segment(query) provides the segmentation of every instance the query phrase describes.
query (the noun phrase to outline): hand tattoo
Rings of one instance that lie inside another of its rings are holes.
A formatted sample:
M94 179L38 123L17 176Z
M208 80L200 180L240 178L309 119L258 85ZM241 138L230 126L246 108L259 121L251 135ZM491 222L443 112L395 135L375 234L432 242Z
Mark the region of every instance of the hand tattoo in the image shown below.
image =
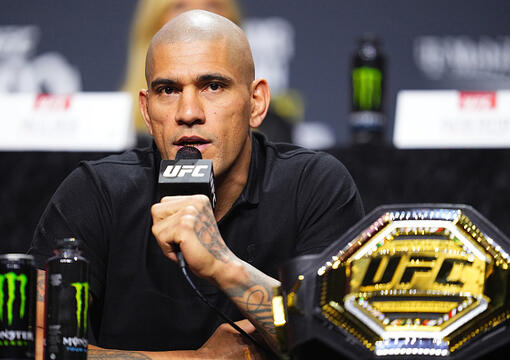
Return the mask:
M194 230L201 244L213 255L215 259L219 260L225 263L228 261L229 254L229 250L223 241L217 227L215 218L205 208L200 212L198 221L195 221Z

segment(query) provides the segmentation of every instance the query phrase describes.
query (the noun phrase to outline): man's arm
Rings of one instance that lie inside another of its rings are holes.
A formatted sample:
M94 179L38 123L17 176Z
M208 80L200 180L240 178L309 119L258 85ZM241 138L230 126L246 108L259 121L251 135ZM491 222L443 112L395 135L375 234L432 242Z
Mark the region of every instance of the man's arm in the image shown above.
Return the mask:
M258 350L251 344L247 344L240 334L232 327L228 324L222 324L201 348L195 351L179 351L157 352L133 351L128 351L105 349L89 345L87 359L120 359L118 360L130 359L134 360L141 359L180 359L184 360L197 359L244 359L259 360L264 359ZM251 333L255 330L253 326L248 320L243 320L235 323L246 332Z
M135 360L140 359L164 359L168 360L175 359L211 359L215 358L234 359L260 359L262 358L257 349L251 344L246 343L240 334L228 324L222 324L216 330L206 343L202 347L197 350L156 352L140 351L132 351L105 349L92 345L88 345L88 350L87 359L95 359L99 360L104 359ZM37 279L37 291L36 346L36 359L39 360L43 359L44 317L45 283L46 271L42 270L38 270ZM248 333L253 333L255 329L246 319L235 323Z
M149 359L153 360L164 359L181 359L185 360L190 359L199 359L199 357L195 357L193 351L183 351L161 352L130 351L124 350L115 350L102 348L89 344L87 354L87 359L92 359L99 360L104 359L133 360L142 360Z
M208 198L202 195L193 196L176 196L163 198L161 202L152 206L153 226L152 231L165 255L174 261L178 261L176 250L179 247L189 267L197 276L207 279L224 291L259 331L273 349L277 350L278 348L272 317L272 288L279 285L279 282L235 256L226 245L219 232Z

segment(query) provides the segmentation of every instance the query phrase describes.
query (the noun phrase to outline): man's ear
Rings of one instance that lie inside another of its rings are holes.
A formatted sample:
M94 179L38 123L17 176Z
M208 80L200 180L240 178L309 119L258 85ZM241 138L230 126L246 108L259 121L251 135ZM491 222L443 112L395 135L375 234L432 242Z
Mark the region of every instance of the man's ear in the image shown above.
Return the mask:
M139 91L139 105L141 113L147 128L151 136L152 135L153 135L151 119L150 118L148 110L148 99L149 91L144 89L143 89Z
M270 99L270 89L268 84L265 79L258 79L253 81L251 85L251 103L250 126L251 128L255 128L259 127L262 123L267 113L269 107Z

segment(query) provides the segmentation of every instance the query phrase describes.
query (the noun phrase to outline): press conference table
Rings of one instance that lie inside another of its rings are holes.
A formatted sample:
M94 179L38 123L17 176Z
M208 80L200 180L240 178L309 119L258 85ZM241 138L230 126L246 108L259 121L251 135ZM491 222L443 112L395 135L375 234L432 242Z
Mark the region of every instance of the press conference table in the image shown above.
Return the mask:
M340 159L350 171L359 188L367 212L382 204L429 202L430 203L462 203L471 205L491 221L505 233L510 235L510 149L456 150L399 150L389 146L360 146L332 148L325 150ZM0 223L0 252L24 252L28 249L34 229L40 216L51 196L65 176L76 167L81 160L90 160L104 157L107 153L0 152L0 206L1 210Z

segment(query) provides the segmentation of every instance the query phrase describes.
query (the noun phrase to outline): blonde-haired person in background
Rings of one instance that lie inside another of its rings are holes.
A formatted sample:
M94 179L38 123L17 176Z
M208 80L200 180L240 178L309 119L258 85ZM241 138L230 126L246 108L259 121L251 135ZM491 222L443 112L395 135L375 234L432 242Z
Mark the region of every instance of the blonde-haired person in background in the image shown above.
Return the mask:
M139 90L147 86L144 71L146 53L150 42L155 33L169 20L186 11L195 9L206 10L223 16L240 26L242 21L241 10L236 0L139 0L131 26L131 30L126 70L122 90L131 94L133 100L132 105L132 114L137 136L137 146L145 146L150 144L152 138L148 133L138 105L138 98ZM257 130L265 134L270 140L280 142L292 142L292 130L295 124L301 122L304 114L304 101L300 93L294 89L281 94L273 94L269 110L265 121Z
M172 18L188 10L197 9L205 10L216 13L225 17L240 26L241 16L239 6L235 0L139 0L136 9L131 29L125 77L125 81L121 89L131 94L133 99L132 105L134 122L138 137L138 142L144 144L148 142L152 139L147 132L146 126L139 109L138 100L139 90L146 87L146 81L144 72L145 62L148 47L152 38L161 27Z

